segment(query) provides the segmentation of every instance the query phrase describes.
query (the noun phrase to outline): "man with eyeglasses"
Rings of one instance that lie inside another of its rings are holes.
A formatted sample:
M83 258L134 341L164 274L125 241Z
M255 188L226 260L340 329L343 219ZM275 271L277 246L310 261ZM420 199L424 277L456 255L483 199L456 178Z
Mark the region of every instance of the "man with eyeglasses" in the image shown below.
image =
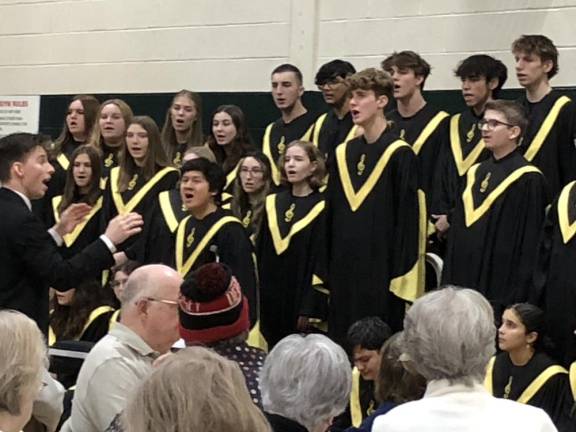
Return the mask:
M492 303L496 317L500 317L505 307L516 302L523 302L528 299L532 272L534 267L540 230L545 214L545 208L549 202L545 180L541 172L524 158L518 149L518 143L528 124L522 107L511 101L498 100L487 102L484 117L479 123L484 142L491 155L488 159L471 167L467 174L463 189L452 216L451 226L443 272L443 284L470 287L479 291Z
M163 265L148 265L136 269L129 277L121 297L121 319L111 330L109 334L99 341L89 353L80 371L74 397L71 416L63 426L62 431L100 432L105 430L117 414L124 409L126 400L133 390L152 370L152 363L161 355L167 353L175 342L179 339L178 300L182 278L175 270Z
M350 98L346 78L356 72L354 66L346 61L335 59L321 66L316 75L315 82L323 97L325 102L331 109L317 118L312 136L312 140L324 156L328 167L331 166L336 146L353 138L358 135L358 127L354 125L350 112L349 102Z
M484 54L478 54L468 57L460 62L453 74L461 80L461 92L467 109L451 117L449 121L449 133L443 145L435 178L431 211L431 215L434 220L437 235L442 239L446 236L449 228L448 215L452 210L459 196L461 184L465 179L465 174L471 166L486 159L489 155L481 136L481 132L478 126L478 121L483 118L486 103L491 100L499 98L500 91L507 79L507 68L501 61Z

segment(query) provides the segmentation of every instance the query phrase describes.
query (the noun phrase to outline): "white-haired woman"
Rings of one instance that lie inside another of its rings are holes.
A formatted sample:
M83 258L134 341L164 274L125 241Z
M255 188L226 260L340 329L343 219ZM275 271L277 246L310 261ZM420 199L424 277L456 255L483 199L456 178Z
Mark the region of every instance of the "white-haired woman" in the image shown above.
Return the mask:
M449 287L430 293L418 299L408 311L404 323L404 334L405 350L417 372L427 380L427 388L423 399L402 404L384 415L376 418L372 432L396 432L400 431L437 432L507 431L518 430L525 432L551 432L556 430L550 419L542 410L508 400L493 398L482 385L487 364L495 350L496 329L493 322L493 311L487 300L478 291Z
M17 432L21 430L31 417L33 403L41 388L43 371L47 364L46 350L42 334L34 321L19 312L8 310L1 310L0 316L0 432Z
M314 334L306 336L292 335L282 338L268 355L260 374L260 386L264 409L274 432L325 432L329 427L334 416L341 413L346 407L351 389L351 374L350 363L344 350L325 336Z

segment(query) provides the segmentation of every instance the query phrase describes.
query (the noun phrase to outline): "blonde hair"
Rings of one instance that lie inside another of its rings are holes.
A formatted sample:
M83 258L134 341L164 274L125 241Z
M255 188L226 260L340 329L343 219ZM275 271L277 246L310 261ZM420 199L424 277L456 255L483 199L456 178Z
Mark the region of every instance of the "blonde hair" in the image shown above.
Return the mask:
M308 179L308 183L312 189L318 189L324 185L324 181L326 174L326 167L324 159L321 152L313 143L305 141L300 141L296 140L291 142L287 147L286 150L279 159L278 165L281 173L281 183L285 185L290 185L287 179L285 168L285 155L290 148L297 146L303 149L307 155L311 163L315 161L317 165L315 171Z
M196 146L190 147L185 151L183 156L185 156L189 154L194 154L199 158L204 158L212 162L216 163L216 157L210 148L206 145L201 145L203 146Z
M35 322L20 312L9 310L1 310L0 315L0 365L0 412L5 412L16 417L21 414L23 397L35 397L41 386L43 369L47 366L46 348L42 334Z
M166 113L165 120L161 133L163 145L168 159L172 162L179 145L176 138L176 133L172 123L171 111L177 97L187 97L194 105L196 112L196 117L187 134L186 148L203 145L202 116L202 100L199 94L189 90L184 89L175 94L169 107Z
M372 68L367 68L348 77L346 81L350 92L356 90L373 91L377 97L384 95L390 100L392 100L393 96L394 85L393 80L389 73L385 71Z
M244 375L237 364L204 347L191 347L183 350L165 360L142 384L128 403L122 418L122 422L126 432L154 432L158 431L171 432L200 431L237 432L271 432L270 427L261 411L252 401L246 386Z
M107 105L114 105L118 107L122 115L125 125L124 135L128 127L132 121L133 117L133 112L129 105L124 101L120 99L110 99L103 102L100 106L97 113L95 122L93 126L92 133L88 144L95 147L102 151L103 149L103 141L99 122L102 111ZM117 148L120 149L125 146L125 136L121 139L123 140L122 144Z

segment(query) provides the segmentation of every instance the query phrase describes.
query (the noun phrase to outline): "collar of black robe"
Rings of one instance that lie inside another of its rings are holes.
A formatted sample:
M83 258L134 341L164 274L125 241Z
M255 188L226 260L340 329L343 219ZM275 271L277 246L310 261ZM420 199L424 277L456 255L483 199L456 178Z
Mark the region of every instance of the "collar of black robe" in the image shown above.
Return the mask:
M491 157L492 161L496 164L499 164L516 156L519 152L518 147L516 147L516 148L502 158L498 159L495 158L493 153L491 153Z

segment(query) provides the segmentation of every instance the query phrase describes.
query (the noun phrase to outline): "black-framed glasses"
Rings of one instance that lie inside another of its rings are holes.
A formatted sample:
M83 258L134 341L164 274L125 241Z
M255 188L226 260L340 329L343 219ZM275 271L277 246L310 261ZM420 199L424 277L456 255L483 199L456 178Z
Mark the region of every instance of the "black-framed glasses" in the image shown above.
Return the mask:
M478 129L482 129L485 125L488 130L493 130L498 126L500 125L508 127L514 127L517 125L514 125L494 119L482 119L478 121Z
M320 81L318 81L315 83L318 89L321 90L325 87L332 88L337 85L345 82L344 78L340 76L335 76L335 77L318 82Z
M178 306L178 301L166 299L159 298L153 297L146 297L144 298L148 301L157 302L165 304L174 306Z

